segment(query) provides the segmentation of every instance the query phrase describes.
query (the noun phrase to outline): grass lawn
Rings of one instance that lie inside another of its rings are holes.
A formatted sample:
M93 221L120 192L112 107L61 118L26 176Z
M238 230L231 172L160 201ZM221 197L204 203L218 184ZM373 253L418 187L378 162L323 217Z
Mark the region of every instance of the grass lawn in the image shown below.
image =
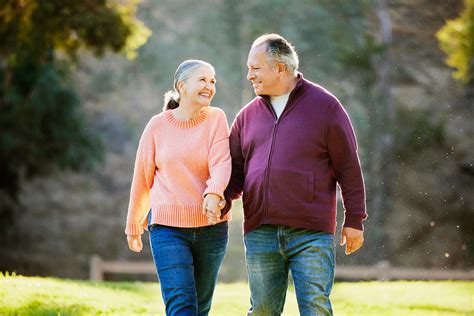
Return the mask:
M10 276L0 276L0 315L164 315L164 310L158 283L118 283L110 282L96 283L84 281L49 278ZM447 281L443 282L419 282L398 281L392 282L336 283L332 293L332 298L335 315L474 315L474 282ZM249 292L246 283L235 283L231 284L219 284L217 287L211 315L245 315L249 304ZM283 315L299 315L294 292L290 289L288 293Z

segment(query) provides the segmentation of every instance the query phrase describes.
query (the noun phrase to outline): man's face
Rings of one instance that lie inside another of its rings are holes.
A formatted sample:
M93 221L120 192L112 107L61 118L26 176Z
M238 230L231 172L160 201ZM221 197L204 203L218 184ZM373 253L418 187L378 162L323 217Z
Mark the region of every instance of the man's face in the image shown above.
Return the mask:
M280 84L279 77L279 73L276 66L275 68L269 61L266 51L266 44L263 44L251 49L248 56L247 64L248 70L247 79L252 82L253 87L255 94L260 96L264 95L273 96L277 96L276 92Z

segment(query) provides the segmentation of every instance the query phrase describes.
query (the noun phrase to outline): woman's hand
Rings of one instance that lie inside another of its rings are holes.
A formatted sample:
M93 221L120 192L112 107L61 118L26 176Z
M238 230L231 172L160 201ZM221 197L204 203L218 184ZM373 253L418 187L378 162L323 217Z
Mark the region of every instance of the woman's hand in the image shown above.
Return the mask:
M208 223L213 225L217 223L220 219L221 214L221 210L222 208L220 204L221 198L219 195L211 193L210 193L205 196L203 203L203 214L206 214L208 218Z
M127 235L127 239L128 245L130 250L135 252L139 252L142 250L143 246L142 242L141 235Z

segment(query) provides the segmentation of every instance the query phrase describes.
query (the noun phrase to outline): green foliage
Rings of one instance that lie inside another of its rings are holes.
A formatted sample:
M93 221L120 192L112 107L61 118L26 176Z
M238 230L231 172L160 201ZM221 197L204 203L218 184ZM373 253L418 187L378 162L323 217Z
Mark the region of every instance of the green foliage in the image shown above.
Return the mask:
M17 277L17 276L16 272L11 272L7 271L4 273L0 271L0 278L7 277Z
M396 118L396 124L393 126L395 139L396 139L394 151L400 155L410 155L414 153L418 154L425 149L443 146L445 142L445 133L444 122L440 120L433 122L430 118L429 113L426 111L406 109L407 108L398 108Z
M98 283L47 278L19 277L0 277L0 315L40 315L135 315L164 314L164 308L161 297L159 285L155 283ZM474 312L471 293L474 289L474 282L416 282L399 281L395 282L368 282L336 283L331 294L335 315L444 315L469 314ZM216 290L210 315L243 315L249 307L249 291L246 283L233 283L231 284L218 284ZM290 286L283 315L299 315L294 289Z
M2 169L1 187L13 194L19 189L18 181L22 175L29 177L47 173L52 166L56 166L78 170L82 167L86 167L99 160L101 155L101 143L87 128L86 122L78 110L79 101L76 95L71 89L64 85L64 76L55 64L50 64L40 65L22 65L12 69L12 80L10 89L3 91L2 110L0 117L0 163L8 168Z
M86 2L82 1L53 0L43 1L7 0L0 6L0 37L2 41L0 48L1 55L8 57L9 63L21 61L24 57L39 60L47 58L51 50L64 50L69 56L74 57L80 47L92 50L99 56L109 49L115 52L124 51L131 57L136 56L136 50L145 43L151 32L143 23L135 18L136 5L138 1L109 1L103 0Z
M347 72L356 73L360 77L362 85L365 89L361 90L366 94L368 94L367 88L372 87L375 83L375 76L373 75L374 69L374 59L379 57L385 48L384 46L376 42L376 40L372 34L366 34L360 37L353 46L344 46L336 53L336 57L341 64L344 65Z
M446 21L446 23L436 34L440 47L447 54L446 63L457 70L453 74L454 78L466 84L474 83L474 0L464 0L465 7L458 18Z
M75 92L69 87L68 77L72 62L77 61L77 54L80 48L89 49L99 56L107 50L126 53L128 57L133 58L138 48L145 43L151 32L135 16L137 1L82 1L50 0L46 1L6 0L0 6L0 84L0 162L2 166L0 173L0 219L2 224L12 220L11 204L4 199L15 200L20 188L21 179L48 173L52 167L67 168L75 170L90 166L101 159L101 142L87 127L86 121L80 111L80 101ZM60 56L63 62L59 62Z

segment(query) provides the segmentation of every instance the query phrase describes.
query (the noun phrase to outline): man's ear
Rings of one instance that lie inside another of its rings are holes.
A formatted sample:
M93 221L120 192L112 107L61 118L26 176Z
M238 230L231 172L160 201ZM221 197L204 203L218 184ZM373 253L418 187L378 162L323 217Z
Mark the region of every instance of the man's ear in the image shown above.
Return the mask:
M286 66L285 64L280 62L281 63L277 63L276 66L279 73L284 73L287 69L286 70Z

